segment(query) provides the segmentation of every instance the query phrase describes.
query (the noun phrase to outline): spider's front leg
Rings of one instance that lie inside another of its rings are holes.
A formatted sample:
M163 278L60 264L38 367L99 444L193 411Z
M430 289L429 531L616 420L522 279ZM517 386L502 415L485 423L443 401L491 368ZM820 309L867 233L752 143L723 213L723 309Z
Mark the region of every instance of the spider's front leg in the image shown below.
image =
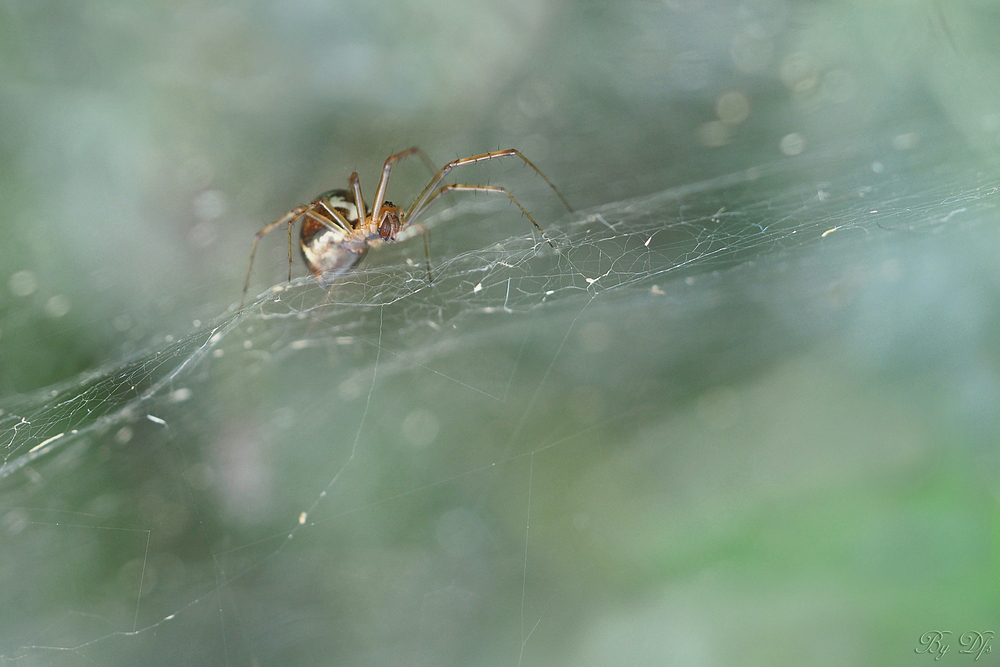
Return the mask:
M394 163L413 154L417 154L431 172L435 173L435 167L428 157L425 152L418 147L414 146L406 150L392 155L385 160L382 173L376 190L375 199L373 200L372 211L373 220L378 217L382 206L385 201L385 196L387 189L390 171Z
M363 226L367 218L367 213L357 172L353 172L349 178L349 183L354 195L354 201L358 214L360 222Z
M416 218L427 210L430 205L439 197L446 192L453 190L457 191L488 192L505 195L518 207L523 214L535 227L550 246L555 248L555 246L549 237L525 208L512 194L503 187L499 186L479 185L457 184L448 184L439 188L431 195L427 199L424 205L413 214L412 220Z
M442 167L420 193L407 212L405 217L412 217L416 212L425 208L432 199L440 195L440 189L434 193L434 189L440 184L451 170L457 167L509 156L515 156L519 158L548 184L570 213L575 211L551 180L518 150L514 148L490 152L453 160Z

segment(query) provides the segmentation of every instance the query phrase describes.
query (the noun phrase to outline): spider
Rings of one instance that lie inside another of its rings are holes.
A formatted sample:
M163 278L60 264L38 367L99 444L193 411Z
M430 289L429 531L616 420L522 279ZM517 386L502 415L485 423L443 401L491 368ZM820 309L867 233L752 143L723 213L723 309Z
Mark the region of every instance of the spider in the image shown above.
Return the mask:
M391 167L399 160L416 153L434 173L434 166L420 148L412 147L386 158L371 209L365 205L357 172L350 174L348 190L337 189L324 192L309 204L297 206L280 218L262 228L254 238L239 308L243 307L247 292L254 258L260 238L284 224L288 225L288 280L291 281L292 250L292 225L301 218L299 246L305 264L322 286L328 287L341 275L353 268L362 260L369 249L382 243L396 241L401 232L412 225L423 233L428 276L430 282L429 233L417 221L442 194L450 190L495 193L507 196L531 222L550 246L555 246L528 211L504 188L499 186L450 183L439 187L447 174L456 167L509 156L519 157L549 185L569 211L574 211L565 198L551 181L517 149L508 149L480 154L451 161L435 172L429 182L406 211L385 198Z

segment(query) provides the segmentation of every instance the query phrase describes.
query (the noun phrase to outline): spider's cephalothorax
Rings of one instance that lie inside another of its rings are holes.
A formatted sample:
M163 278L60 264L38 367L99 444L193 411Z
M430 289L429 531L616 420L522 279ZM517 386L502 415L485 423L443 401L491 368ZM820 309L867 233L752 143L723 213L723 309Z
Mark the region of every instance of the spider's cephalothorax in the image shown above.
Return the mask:
M397 240L397 235L411 226L423 232L428 283L431 279L428 231L416 222L442 194L451 191L482 192L505 195L534 226L550 246L556 247L527 210L502 186L441 183L452 168L515 155L545 180L569 211L573 210L552 182L516 149L496 151L453 160L435 172L433 165L419 148L414 147L388 157L385 161L371 210L365 205L357 173L352 173L349 179L350 190L332 190L324 193L307 205L297 207L257 232L252 246L240 305L241 309L245 299L258 243L262 237L282 225L289 226L289 282L291 278L291 225L301 219L300 248L304 260L311 273L326 287L338 277L358 264L371 246ZM390 170L394 163L410 155L418 155L435 175L405 211L385 198Z
M396 236L402 227L401 210L390 201L385 201L377 218L378 222L377 231L378 237L384 240L390 241L395 240Z

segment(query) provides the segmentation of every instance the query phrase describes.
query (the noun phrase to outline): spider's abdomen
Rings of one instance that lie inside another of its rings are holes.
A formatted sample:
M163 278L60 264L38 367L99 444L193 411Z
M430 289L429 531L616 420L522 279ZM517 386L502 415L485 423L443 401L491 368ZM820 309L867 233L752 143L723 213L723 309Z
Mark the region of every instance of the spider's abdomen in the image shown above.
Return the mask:
M344 230L342 222L335 217L327 215L323 207L319 206L313 207L312 213L303 217L300 232L300 249L306 266L322 285L329 286L339 276L359 263L367 251L367 246L352 242L352 231L357 228L360 222L353 194L345 190L334 190L322 194L316 201L324 204L342 215L353 228Z

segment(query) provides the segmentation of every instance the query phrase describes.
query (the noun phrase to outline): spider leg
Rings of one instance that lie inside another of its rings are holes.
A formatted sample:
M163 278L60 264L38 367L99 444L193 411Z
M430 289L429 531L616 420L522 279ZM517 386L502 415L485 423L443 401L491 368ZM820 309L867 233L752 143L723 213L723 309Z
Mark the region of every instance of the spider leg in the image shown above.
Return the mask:
M429 250L430 246L429 239L429 231L424 227L418 223L417 226L422 232L424 243L426 267L427 269L428 282L433 282L433 278L431 270L431 266Z
M351 223L337 210L329 206L321 200L317 200L304 214L334 232L346 232L351 233L355 231ZM312 211L312 208L321 208L328 215L340 225L340 229L328 221Z
M304 213L304 217L307 217L321 224L328 229L342 233L346 230L348 234L354 233L350 225L343 216L334 210L330 211L332 215L338 218L337 223L345 226L343 228L339 228L331 223L318 214L310 210Z
M281 218L267 225L256 234L253 242L239 307L242 310L248 289L252 266L260 239L284 223L288 225L288 258L289 262L288 275L288 281L291 282L292 248L291 228L295 221L304 216L309 218L336 232L350 232L354 229L344 216L321 201L317 201L310 204L297 207ZM324 213L330 216L328 220L313 210L321 206ZM331 218L339 224L340 228L329 222Z
M416 211L424 209L429 202L441 194L441 190L434 190L453 168L466 165L509 156L519 157L549 185L569 212L573 212L573 209L566 199L547 176L543 173L517 149L507 149L499 151L480 154L451 161L439 170L416 199L406 213L406 217L412 217Z
M248 289L252 265L259 242L261 238L283 224L288 224L289 228L289 260L291 263L291 249L290 232L291 226L297 218L301 217L311 206L298 206L277 220L267 225L256 234L253 242L239 307L240 311L242 309Z
M287 234L288 238L287 242L288 256L288 275L287 282L291 283L292 259L292 221L289 221L287 228Z
M436 173L437 169L436 165L430 159L426 153L421 149L417 147L412 147L414 148L418 156L422 161L428 170L432 175Z
M420 230L422 234L424 242L425 258L428 282L429 283L433 282L433 278L431 269L430 254L429 250L430 246L429 239L429 229L418 223L412 223L414 227Z
M360 183L357 172L353 172L349 178L349 183L353 191L354 196L360 222L363 225L367 218L367 213L365 209L365 205L362 194Z
M412 217L407 217L408 224L416 224L415 219L425 212L430 205L445 192L453 190L459 191L488 192L505 195L516 205L535 227L550 246L556 248L549 237L517 199L501 186L479 185L455 184L448 184L439 188L428 197L424 205L415 211Z
M387 188L390 171L394 163L410 155L417 154L421 158L431 171L433 171L433 165L423 151L418 147L414 146L404 151L392 155L387 158L384 163L383 170L378 183L375 196L372 207L372 216L377 216L385 200L385 196Z

